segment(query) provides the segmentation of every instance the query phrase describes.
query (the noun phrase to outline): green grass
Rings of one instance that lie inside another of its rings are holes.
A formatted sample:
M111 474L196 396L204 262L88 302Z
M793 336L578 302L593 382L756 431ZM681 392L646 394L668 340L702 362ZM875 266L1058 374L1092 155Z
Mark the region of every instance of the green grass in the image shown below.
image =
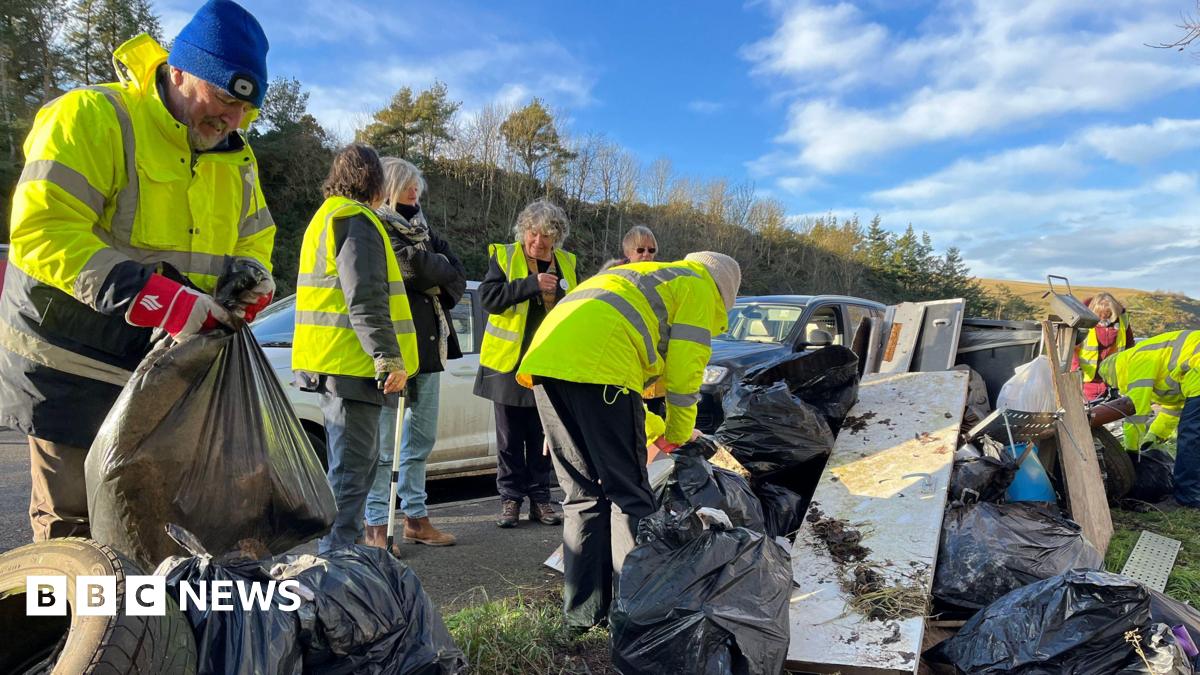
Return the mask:
M483 597L481 601L447 616L446 623L457 644L466 654L472 672L502 675L575 675L585 673L596 675L611 672L609 662L609 632L604 629L594 629L579 637L573 637L563 625L561 596L559 589L536 589L517 592L515 596L493 600Z
M1200 509L1180 508L1165 511L1152 508L1147 513L1138 513L1117 509L1112 510L1114 533L1107 552L1105 564L1108 570L1119 573L1143 529L1182 541L1182 545L1165 589L1166 593L1175 599L1200 607Z

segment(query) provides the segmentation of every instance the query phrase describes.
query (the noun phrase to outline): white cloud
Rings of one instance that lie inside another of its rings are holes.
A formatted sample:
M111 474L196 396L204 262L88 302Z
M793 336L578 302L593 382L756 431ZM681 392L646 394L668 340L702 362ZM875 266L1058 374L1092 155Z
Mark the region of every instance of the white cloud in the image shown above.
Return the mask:
M873 156L928 143L994 134L1072 113L1127 110L1163 94L1200 85L1200 69L1175 54L1145 48L1171 29L1177 4L1171 0L1106 3L1102 13L1092 6L1070 0L1044 0L1021 7L984 0L945 0L930 13L939 18L910 37L893 36L849 5L804 5L783 15L775 35L744 50L756 73L771 76L773 84L790 85L803 93L790 104L787 127L776 140L795 149L796 163L826 173L838 173L868 164ZM903 86L896 96L884 97L888 86ZM811 34L829 28L829 41Z
M1130 164L1146 164L1171 154L1200 148L1200 119L1175 119L1159 118L1150 123L1122 127L1108 126L1099 126L1089 129L1082 137L1083 141L1096 149L1106 157L1112 160Z

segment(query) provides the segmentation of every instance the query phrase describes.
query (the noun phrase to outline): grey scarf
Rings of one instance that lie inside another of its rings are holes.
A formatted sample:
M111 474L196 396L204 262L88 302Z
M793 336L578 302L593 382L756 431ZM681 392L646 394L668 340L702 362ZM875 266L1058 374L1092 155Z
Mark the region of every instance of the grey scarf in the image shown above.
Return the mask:
M411 248L427 252L430 239L430 228L420 211L410 220L405 218L390 206L385 204L375 211L386 225L394 229L405 238L412 242ZM439 298L440 288L435 286L424 292L432 298L431 303L434 309L439 331L438 339L439 357L443 369L447 363L449 324ZM400 255L400 251L396 250L397 263L400 267L402 279L411 279L414 274L408 257Z

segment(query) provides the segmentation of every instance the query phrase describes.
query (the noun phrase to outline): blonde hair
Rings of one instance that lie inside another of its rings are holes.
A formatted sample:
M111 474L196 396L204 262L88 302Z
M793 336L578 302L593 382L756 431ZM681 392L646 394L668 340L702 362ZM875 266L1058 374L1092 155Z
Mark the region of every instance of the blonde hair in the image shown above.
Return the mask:
M545 198L540 198L527 205L518 215L514 229L514 235L518 241L523 240L525 232L533 230L546 236L554 236L554 247L560 247L569 234L570 224L566 213L562 208Z
M425 191L426 183L419 169L414 165L406 160L395 157L381 157L380 161L384 172L383 189L384 201L390 205L397 203L405 188L414 183L418 190L418 201Z
M1111 294L1107 292L1099 292L1089 301L1088 307L1094 311L1102 304L1108 304L1111 308L1113 312L1112 320L1116 321L1121 314L1125 312L1125 307Z
M622 249L627 248L634 244L641 239L647 239L657 244L657 240L654 234L648 226L638 224L630 228L623 238L622 243Z

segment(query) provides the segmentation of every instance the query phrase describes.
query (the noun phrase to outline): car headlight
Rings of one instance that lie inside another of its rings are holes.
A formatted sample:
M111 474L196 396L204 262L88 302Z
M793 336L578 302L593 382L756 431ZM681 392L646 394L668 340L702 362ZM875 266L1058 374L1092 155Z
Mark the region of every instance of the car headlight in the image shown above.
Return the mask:
M728 368L720 366L706 366L704 373L702 383L708 385L717 384L724 380L728 372Z

